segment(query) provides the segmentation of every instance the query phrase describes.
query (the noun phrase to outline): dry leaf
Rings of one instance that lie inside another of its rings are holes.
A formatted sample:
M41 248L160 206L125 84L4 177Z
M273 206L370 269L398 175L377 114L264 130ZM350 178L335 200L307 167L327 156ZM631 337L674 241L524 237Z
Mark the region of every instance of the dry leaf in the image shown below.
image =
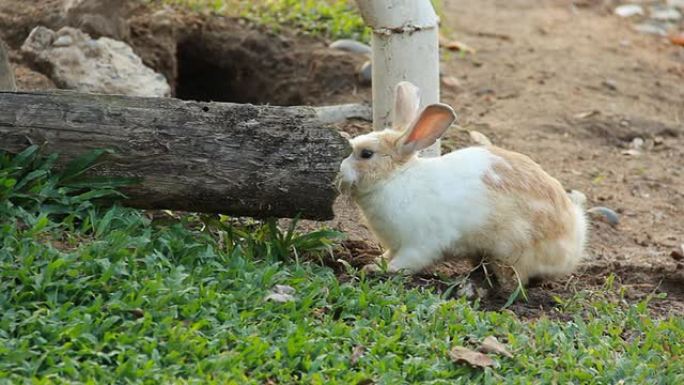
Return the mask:
M622 155L631 156L637 156L641 155L641 152L635 149L629 149L621 152Z
M135 309L130 309L129 312L134 317L137 319L144 317L144 312L142 309L138 308L133 308Z
M491 141L488 137L481 133L477 131L473 130L469 130L468 132L471 139L473 141L478 144L483 145L492 145Z
M680 46L684 46L684 33L680 33L682 34L674 35L670 36L669 38L672 44L678 45Z
M363 355L365 351L365 347L361 345L358 345L354 347L354 348L351 355L350 360L351 365L355 365Z
M296 299L293 295L295 293L295 289L289 286L285 285L275 285L272 291L265 298L266 302L270 300L276 302L283 303L293 301Z
M590 111L582 112L575 115L574 117L578 119L585 119L592 116L600 114L600 111L598 110L592 110Z
M486 355L482 353L471 350L464 347L457 346L452 348L452 349L449 353L450 358L457 363L466 363L472 366L482 368L495 366L495 361Z
M461 85L460 81L455 77L451 76L444 76L440 79L445 86L453 88L459 88Z
M457 51L472 54L476 53L475 49L462 42L454 40L448 41L442 38L440 44L445 48L451 51Z
M513 359L513 356L506 348L503 344L498 341L496 337L492 336L487 336L481 343L479 350L484 353L491 353L500 354Z
M296 299L293 296L289 294L271 293L265 297L265 300L268 301L270 300L275 302L282 303L293 301Z
M291 295L295 293L295 289L290 286L284 285L275 285L273 289L274 293L285 294L289 294Z

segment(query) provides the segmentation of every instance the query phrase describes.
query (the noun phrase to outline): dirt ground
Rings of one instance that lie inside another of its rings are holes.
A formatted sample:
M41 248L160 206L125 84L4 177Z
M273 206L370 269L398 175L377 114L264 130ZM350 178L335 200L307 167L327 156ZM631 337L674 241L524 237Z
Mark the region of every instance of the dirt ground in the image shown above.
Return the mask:
M512 306L516 313L533 317L541 310L553 311L553 296L568 297L572 292L600 290L611 272L622 285L627 300L636 301L653 294L666 293L666 299L654 299L650 307L660 313L684 313L684 266L681 255L684 236L684 48L673 46L665 39L633 32L629 22L619 19L599 5L573 6L571 1L507 0L463 0L458 2L446 2L444 25L451 36L477 50L474 55L443 54L444 74L459 79L459 87L443 87L443 101L456 108L461 128L483 132L497 145L529 155L566 187L584 192L589 200L588 206L607 206L620 213L620 224L614 228L598 217L592 217L588 258L578 273L567 281L549 282L529 289L530 301ZM348 221L346 204L338 204L338 226L361 239L369 236ZM448 150L465 145L464 133L454 129L443 145ZM417 283L443 286L440 280L427 276L417 279ZM629 147L636 137L647 143L638 154ZM484 306L495 308L504 301L484 301ZM370 248L368 254L376 254L378 249ZM364 248L353 242L352 249Z
M566 186L586 193L591 206L608 206L621 214L620 224L616 228L592 216L589 257L578 273L568 280L550 282L528 289L529 301L516 303L511 309L526 318L553 313L555 295L565 299L578 291L599 291L612 272L625 291L625 299L633 301L664 292L668 297L653 300L649 306L658 313L684 313L684 177L684 48L672 45L665 39L635 32L628 21L615 17L602 1L538 0L444 0L443 32L477 50L474 54L443 53L443 75L459 81L442 87L443 101L456 108L460 128L484 133L498 146L528 154ZM172 14L137 6L131 13L129 42L148 65L165 74L180 97L218 99L221 95L212 79L228 86L231 101L282 104L324 104L370 100L370 88L359 84L355 71L367 59L327 49L324 42L287 33L278 36L230 19ZM51 81L24 64L17 48L29 30L28 19L52 26L59 26L59 20L42 1L30 0L19 11L12 1L0 0L0 35L11 47L20 89L43 89L52 87ZM352 206L342 199L336 205L337 218L325 224L347 231L349 238L339 256L359 266L380 252ZM467 133L454 128L442 144L446 152L468 144ZM414 280L416 284L444 289L449 285L435 275L424 274ZM352 122L339 128L354 134L371 129L367 122ZM503 303L500 299L483 300L483 306L496 309ZM457 274L462 267L447 264L438 271ZM644 141L639 151L631 147L635 139Z

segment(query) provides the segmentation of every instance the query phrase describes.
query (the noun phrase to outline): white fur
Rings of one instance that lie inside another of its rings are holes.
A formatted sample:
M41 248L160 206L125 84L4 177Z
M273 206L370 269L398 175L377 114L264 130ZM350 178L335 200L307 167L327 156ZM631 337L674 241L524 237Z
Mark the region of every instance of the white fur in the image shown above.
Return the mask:
M557 239L543 240L533 245L531 235L536 224L524 219L520 213L520 209L553 212L554 208L550 202L527 199L490 190L482 180L485 175L493 176L492 165L502 160L484 147L469 147L438 158L414 158L385 180L356 196L356 201L363 213L369 226L386 250L385 257L389 258L389 271L417 272L439 261L444 255L473 256L482 252L493 264L512 267L524 283L532 276L555 276L572 272L583 257L586 238L586 218L579 200L572 205L574 223L571 232ZM351 167L343 167L351 181L357 177ZM491 230L492 223L499 223L495 232Z
M394 173L391 178L359 196L357 200L370 227L393 258L389 266L391 271L405 270L411 272L419 271L440 259L443 253L456 247L460 236L483 226L489 214L488 194L482 178L490 167L493 158L485 148L473 147L454 152L439 158L418 158L411 161L403 168Z
M505 279L504 267L512 267L524 284L532 276L558 275L571 272L583 257L587 227L583 204L586 199L581 193L572 193L561 207L553 206L558 199L547 202L543 195L527 194L526 189L506 190L507 175L497 175L493 166L502 164L514 167L487 147L470 147L436 158L418 158L415 152L431 144L446 131L455 118L453 110L446 105L436 104L426 107L420 115L416 115L419 91L408 82L397 85L394 116L396 129L403 134L396 143L391 141L391 131L375 132L352 139L351 144L357 151L382 149L375 156L389 157L364 160L353 154L343 161L340 168L340 187L348 187L364 215L369 226L386 251L383 257L389 259L389 271L417 272L435 263L446 254L458 256L483 256L491 262L498 277ZM529 183L553 183L552 190L563 194L554 180L543 174L541 179ZM396 159L386 151L394 152L404 164L394 168ZM378 145L390 143L394 151ZM546 227L533 221L549 222ZM415 116L414 121L407 127L408 121Z

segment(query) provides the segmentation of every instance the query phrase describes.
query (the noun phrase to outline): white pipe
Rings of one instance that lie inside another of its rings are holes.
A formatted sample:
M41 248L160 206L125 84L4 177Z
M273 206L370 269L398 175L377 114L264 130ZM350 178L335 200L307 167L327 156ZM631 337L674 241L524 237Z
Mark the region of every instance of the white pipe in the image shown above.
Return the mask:
M420 88L421 100L420 108L440 102L438 19L430 0L356 0L363 19L373 29L372 44L372 78L373 126L376 131L391 126L391 113L394 102L394 91L397 83L406 80ZM440 156L439 142L422 152L422 156Z

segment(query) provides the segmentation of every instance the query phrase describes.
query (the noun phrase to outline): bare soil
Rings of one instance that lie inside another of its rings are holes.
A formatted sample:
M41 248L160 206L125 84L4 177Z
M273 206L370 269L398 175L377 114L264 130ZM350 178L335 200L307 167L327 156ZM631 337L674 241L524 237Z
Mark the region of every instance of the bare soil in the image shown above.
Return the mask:
M657 314L684 313L684 225L684 48L672 45L666 39L634 32L629 22L613 16L603 1L539 0L465 0L445 3L442 31L476 50L473 54L443 52L443 75L459 80L441 88L443 101L452 105L459 114L459 128L451 131L443 142L445 152L471 144L464 130L476 130L488 136L496 145L528 154L568 188L585 192L591 206L607 206L621 213L620 224L614 228L597 217L592 217L589 257L575 276L528 288L529 302L519 301L510 308L521 316L535 318L543 314L558 316L554 297L567 298L578 292L600 292L611 273L630 303L663 292L666 298L654 298L649 304ZM147 64L164 74L180 97L258 103L319 105L370 99L370 88L359 85L355 72L366 58L330 50L324 42L285 31L277 35L240 20L155 9L136 4L129 13L130 43ZM17 8L13 0L0 0L0 36L11 46L20 89L43 89L53 87L48 79L25 66L17 49L34 24L43 23L54 28L62 23L51 2L32 0ZM326 223L349 234L337 256L359 267L380 253L370 234L360 223L353 205L341 198L336 205L337 219ZM415 285L445 290L456 276L469 268L452 262L413 279ZM367 122L351 122L339 128L354 135L371 129ZM488 298L481 301L484 308L499 309L506 298ZM636 137L645 142L638 153L629 147ZM343 277L341 265L332 262ZM303 223L307 228L321 223Z
M566 187L584 192L589 200L588 206L606 206L620 213L620 224L614 228L598 217L592 217L588 259L573 277L528 288L528 303L520 301L510 309L526 317L537 317L542 312L555 312L554 296L565 298L579 291L600 291L611 274L624 291L624 299L631 302L661 293L668 295L665 299L653 299L649 306L658 313L684 313L684 265L681 257L684 235L684 48L672 45L666 39L635 33L629 23L614 16L599 2L586 2L582 7L574 6L572 1L552 0L466 0L446 3L443 26L450 36L476 49L476 53L464 55L443 52L444 75L456 77L460 84L456 87L442 86L442 99L457 110L460 128L478 131L488 136L496 145L530 155ZM341 202L338 206L338 221L332 222L356 238L365 239L371 235L353 223L348 204ZM453 129L442 146L447 151L468 145L467 134ZM362 247L352 241L349 248L362 255L365 263L380 252L376 247ZM635 137L648 142L638 155L628 150ZM483 300L484 308L497 308L505 303L505 297ZM441 280L429 275L418 279L422 286L429 280L439 289L446 288ZM369 129L366 124L351 124L345 130L355 133ZM436 270L464 272L447 264Z

